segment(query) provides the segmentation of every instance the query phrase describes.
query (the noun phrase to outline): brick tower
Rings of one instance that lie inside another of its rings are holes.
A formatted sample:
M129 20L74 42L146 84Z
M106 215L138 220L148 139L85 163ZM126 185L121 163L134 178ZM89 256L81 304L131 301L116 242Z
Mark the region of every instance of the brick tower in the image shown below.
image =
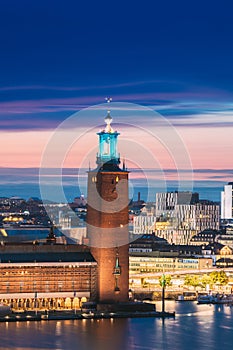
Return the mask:
M106 125L105 129L96 134L99 136L99 150L97 154L97 168L88 172L88 195L87 218L87 235L92 254L98 263L98 303L111 303L128 301L129 275L128 234L128 172L125 168L124 163L122 168L119 167L120 161L120 157L117 151L117 140L119 133L113 130L111 124L112 120L109 110L105 119Z

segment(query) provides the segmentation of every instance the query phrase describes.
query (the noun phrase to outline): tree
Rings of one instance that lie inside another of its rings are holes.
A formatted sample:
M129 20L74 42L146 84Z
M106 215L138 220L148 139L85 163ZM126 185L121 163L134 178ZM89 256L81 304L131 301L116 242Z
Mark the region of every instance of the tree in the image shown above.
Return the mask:
M213 285L214 284L218 281L218 271L214 271L210 273L210 277L212 281Z
M164 282L165 284L164 283L165 288L167 286L171 286L172 284L171 279L171 275L162 275L161 277L160 275L159 282L159 283L162 288L163 284L163 279L164 277Z
M221 285L225 285L227 284L229 280L225 272L226 271L219 271L218 280L218 281Z
M225 285L227 284L229 279L228 278L225 272L225 271L221 270L223 271L215 271L210 273L210 277L212 281L212 285L213 284L219 283L221 285Z
M210 276L211 275L205 274L204 274L201 279L201 281L200 281L202 286L204 287L202 288L206 288L207 285L212 286L213 284L213 282Z
M184 280L184 284L188 286L193 286L195 289L200 283L199 277L198 277L195 275L186 275Z

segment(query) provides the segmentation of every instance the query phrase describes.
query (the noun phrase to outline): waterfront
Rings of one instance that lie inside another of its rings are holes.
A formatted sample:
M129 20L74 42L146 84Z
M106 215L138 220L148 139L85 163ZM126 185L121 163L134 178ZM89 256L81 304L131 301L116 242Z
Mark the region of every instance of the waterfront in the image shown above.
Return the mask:
M176 311L176 319L144 318L122 319L80 320L48 321L32 322L28 321L24 322L8 322L0 324L1 340L0 349L18 349L37 350L52 349L61 350L65 349L72 350L76 349L83 350L87 350L91 349L98 350L131 350L135 349L140 350L164 350L177 349L181 350L192 349L206 349L211 350L220 349L226 349L232 346L233 340L233 308L228 306L206 305L199 305L195 302L182 302L166 301L166 311ZM157 303L158 312L162 303Z

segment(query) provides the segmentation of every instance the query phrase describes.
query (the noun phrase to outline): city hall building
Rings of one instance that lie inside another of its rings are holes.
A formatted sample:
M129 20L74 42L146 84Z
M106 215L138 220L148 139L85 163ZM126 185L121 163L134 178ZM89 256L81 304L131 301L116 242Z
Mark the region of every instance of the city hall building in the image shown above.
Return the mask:
M14 309L21 309L28 310L37 308L40 309L79 308L82 302L96 298L97 288L97 264L90 252L85 246L73 245L51 244L6 244L0 246L0 302L10 305Z
M99 303L128 302L129 280L128 224L128 173L124 165L120 167L120 158L117 149L117 140L119 133L113 130L111 123L112 119L109 112L105 119L106 127L98 133L99 139L99 149L96 162L98 167L88 172L87 238L85 238L85 245L65 244L56 244L56 238L52 229L45 243L36 242L27 244L2 242L0 246L0 301L9 305L14 309L42 309L79 308L83 301L90 300ZM109 207L113 208L109 213Z

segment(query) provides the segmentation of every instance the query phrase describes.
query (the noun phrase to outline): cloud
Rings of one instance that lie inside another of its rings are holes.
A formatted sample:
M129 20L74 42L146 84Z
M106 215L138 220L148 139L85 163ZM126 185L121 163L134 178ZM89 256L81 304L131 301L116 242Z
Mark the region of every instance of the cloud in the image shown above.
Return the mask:
M106 91L110 92L114 102L131 102L144 105L149 107L160 113L170 121L174 126L187 127L193 126L198 127L224 127L232 126L233 122L233 106L231 93L221 90L204 88L190 87L188 91L182 83L176 82L167 82L169 91L164 91L165 81L155 80L150 81L124 82L124 83L95 86L45 86L41 85L21 86L11 86L1 87L0 90L4 93L18 92L23 91L23 95L22 99L15 100L16 93L7 97L1 96L0 107L0 129L5 130L22 130L53 129L62 121L71 114L87 107L103 103ZM30 99L25 99L27 90L34 90L34 94L29 94ZM38 90L44 91L43 95L37 94ZM160 84L164 85L161 92L159 88ZM57 97L56 91L63 92L62 97L60 92ZM75 96L78 90L80 96ZM136 89L142 92L133 91ZM88 95L85 91L89 91Z
M0 91L21 91L21 90L25 91L30 90L61 91L78 91L95 90L99 90L113 88L120 88L136 86L144 85L148 85L162 83L168 83L167 81L161 80L144 80L142 81L125 82L114 84L93 85L85 86L63 86L41 85L28 85L8 86L4 86L0 87Z

